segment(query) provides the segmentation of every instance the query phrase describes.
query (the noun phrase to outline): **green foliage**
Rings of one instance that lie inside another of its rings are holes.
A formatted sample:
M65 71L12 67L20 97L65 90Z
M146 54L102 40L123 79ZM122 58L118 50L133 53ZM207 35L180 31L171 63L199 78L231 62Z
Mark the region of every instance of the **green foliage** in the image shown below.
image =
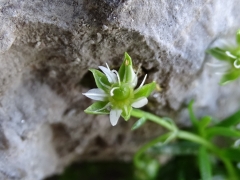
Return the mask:
M238 130L230 129L232 128L222 127L213 127L206 129L206 134L207 138L210 138L216 136L220 136L235 137L240 137L240 132Z
M218 126L225 127L229 127L237 125L239 122L240 124L240 110L236 112L230 116L223 120L217 124L215 125Z
M239 46L240 46L240 30L238 30L236 34L236 41Z
M200 173L202 178L202 180L212 180L212 173L211 164L208 153L205 147L201 147L199 150L198 157Z
M229 148L222 149L224 150L222 152L224 157L234 162L240 162L240 149L238 148L229 147Z
M151 117L148 113L140 112L140 110L136 111L133 111L132 116L139 117L144 117L151 121L156 122L164 127L170 131L170 132L151 141L145 145L136 153L135 160L136 165L142 154L150 154L156 156L166 155L177 156L196 156L195 162L199 168L199 174L195 174L194 177L190 177L194 179L211 180L218 176L224 179L238 180L240 178L239 171L236 167L235 163L240 161L240 147L233 148L233 147L220 148L214 139L225 136L224 137L228 138L228 144L233 145L235 140L240 138L240 132L236 129L235 125L239 122L239 111L222 121L222 123L212 123L212 117L208 116L205 116L199 120L195 115L193 109L193 101L191 101L188 106L189 113L191 121L193 125L189 132L180 130L176 126L173 121L167 121L172 123L166 123L166 119L162 118L154 119L157 117L153 115ZM222 172L216 171L215 166L220 166L215 163L218 162L222 162L226 168L221 171ZM179 177L171 178L174 179L185 180L189 177L184 176L186 172L179 172ZM162 165L158 171L161 173ZM169 176L173 176L170 173Z

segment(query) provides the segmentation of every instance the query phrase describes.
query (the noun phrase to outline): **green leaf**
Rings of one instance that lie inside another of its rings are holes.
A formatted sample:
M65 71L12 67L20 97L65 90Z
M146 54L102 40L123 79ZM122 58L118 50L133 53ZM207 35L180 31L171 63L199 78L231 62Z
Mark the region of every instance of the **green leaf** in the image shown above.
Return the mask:
M240 29L239 29L236 34L236 41L239 46L240 46Z
M236 112L230 116L223 120L219 123L215 126L219 126L228 127L233 126L239 123L240 123L240 110Z
M121 115L126 121L130 118L132 110L132 107L130 106L124 106L126 107L123 111Z
M199 128L203 128L202 129L206 128L209 124L211 122L212 118L211 116L204 116L199 122Z
M131 130L135 130L142 126L144 124L146 124L144 123L148 120L144 117L141 118L137 121L135 122L131 129Z
M156 87L156 83L154 82L147 84L143 86L138 90L134 96L135 99L137 99L141 97L148 97L153 91L153 89L154 91Z
M225 85L230 82L237 79L240 75L240 70L234 69L231 70L231 71L223 75L223 77L221 79L219 84L221 85Z
M240 132L236 130L232 129L231 129L228 127L212 127L208 129L206 129L206 134L208 138L210 138L214 136L220 136L235 137L240 137Z
M205 129L209 124L211 122L212 118L213 117L207 116L204 117L199 121L198 126L199 134L203 137L205 137L206 132Z
M194 100L191 100L188 106L188 108L190 119L194 127L194 128L198 128L198 121L194 113L193 108Z
M96 102L94 103L86 109L84 111L85 113L92 114L108 114L110 113L109 110L106 109L108 102Z
M95 80L96 86L97 84L97 87L105 91L108 91L108 87L112 86L109 84L111 83L109 83L107 78L106 75L105 75L101 72L99 70L93 69L89 69L93 74Z
M232 161L239 162L240 162L240 149L238 148L228 148L223 150L222 151L222 155L226 158Z
M212 174L211 165L208 154L206 148L202 147L199 150L198 158L199 162L199 166L201 177L202 180L212 180Z
M220 48L216 47L214 48L208 49L206 52L218 59L220 60L224 60L228 61L232 59L233 58L231 58L227 55L225 50L224 50Z

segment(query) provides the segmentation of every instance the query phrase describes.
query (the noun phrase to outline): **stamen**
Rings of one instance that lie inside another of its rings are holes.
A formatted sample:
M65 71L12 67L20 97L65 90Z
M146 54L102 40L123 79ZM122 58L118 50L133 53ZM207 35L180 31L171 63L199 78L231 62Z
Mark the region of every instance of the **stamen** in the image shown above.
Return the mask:
M107 63L106 64L107 67L110 71L110 69Z
M113 91L120 88L121 87L115 87L111 89L110 94L112 96L114 96Z
M228 51L224 52L228 55L227 56L234 58L238 58L237 57L233 55Z
M136 93L137 93L143 85L144 84L147 77L147 74L146 74L142 82L138 88L133 92Z
M142 65L142 64L141 62L138 66L137 73L136 71L136 76L137 76L139 72Z
M119 85L121 85L121 83L119 75L117 71L115 70L113 70L111 71L117 75Z
M146 78L147 78L147 74L146 74L140 86L138 87L141 88L145 82Z
M235 60L234 63L234 67L238 69L240 68L240 64L237 63L240 62L239 60Z

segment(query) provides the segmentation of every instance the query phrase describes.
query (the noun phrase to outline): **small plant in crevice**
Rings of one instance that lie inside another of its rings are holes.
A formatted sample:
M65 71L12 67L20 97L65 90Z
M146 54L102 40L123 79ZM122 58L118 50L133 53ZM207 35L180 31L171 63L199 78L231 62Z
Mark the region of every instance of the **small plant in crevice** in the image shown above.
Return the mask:
M91 114L110 114L110 121L113 126L117 124L119 117L122 116L126 120L130 119L131 113L133 108L139 108L147 104L148 102L147 98L150 94L155 88L156 84L154 82L144 85L147 75L145 75L144 79L139 87L135 89L138 81L137 73L134 72L131 58L126 52L124 60L119 70L119 71L114 70L110 70L110 69L106 63L107 68L103 66L98 67L103 71L101 72L95 69L90 69L95 79L96 84L98 88L94 88L82 94L94 100L96 100L99 102L96 102L86 109L85 112Z
M148 112L135 108L139 108L147 104L147 98L156 87L156 83L154 82L144 85L146 76L138 88L135 88L137 84L137 73L134 72L131 57L126 53L119 71L112 70L108 67L98 66L102 71L90 69L93 74L97 88L87 91L84 95L92 99L97 101L85 110L86 113L93 114L110 114L110 122L114 127L121 115L126 121L132 117L139 118L133 126L131 130L135 130L143 126L148 120L160 126L165 128L167 132L152 140L141 147L136 153L133 159L135 170L135 180L151 180L158 179L162 176L161 173L165 166L160 165L160 161L156 157L167 154L174 158L178 158L180 156L191 157L198 167L198 171L189 177L189 172L194 165L189 164L188 168L183 164L173 172L168 173L166 176L175 177L174 180L200 179L205 180L211 180L219 178L231 180L236 180L240 179L240 172L238 168L240 161L240 151L239 144L240 133L236 126L240 121L240 111L225 119L220 122L214 122L210 116L205 116L198 120L193 111L193 100L189 103L188 107L190 119L192 123L192 128L185 130L179 129L173 120L169 118L162 118ZM215 139L220 137L227 138L229 146L221 147ZM232 56L236 56L235 51L229 51L230 55L227 52L227 57ZM223 165L220 171L215 167ZM211 52L217 51L217 55L221 50L218 49Z
M226 71L224 72L222 77L220 81L220 85L224 85L239 78L240 76L240 30L238 30L236 34L236 45L226 45L223 47L216 47L208 49L207 52L218 60L224 62L226 63L224 64L223 62L222 65L226 67L227 67Z

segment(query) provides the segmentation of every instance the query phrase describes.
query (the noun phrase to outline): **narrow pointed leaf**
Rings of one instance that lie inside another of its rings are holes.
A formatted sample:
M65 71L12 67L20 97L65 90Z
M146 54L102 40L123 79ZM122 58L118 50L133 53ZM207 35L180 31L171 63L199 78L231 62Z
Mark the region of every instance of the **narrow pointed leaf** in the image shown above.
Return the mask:
M194 127L194 128L198 128L198 121L194 113L193 108L194 100L191 100L188 106L188 108L190 119Z
M232 58L229 57L226 53L226 51L217 47L209 49L206 51L206 52L218 59L220 60L224 60L228 61L232 59Z
M110 83L109 83L107 78L106 75L105 75L101 72L98 70L94 69L90 69L90 70L93 74L97 87L104 90L106 92L108 89L108 85L110 88Z
M240 139L240 132L236 130L228 128L229 127L211 127L213 128L206 129L206 133L207 137L211 138L211 137L216 136L220 136L235 137L239 137Z
M135 130L142 126L144 124L146 124L144 123L148 120L144 117L141 118L137 121L135 122L131 129L131 130Z
M200 127L204 129L208 126L212 119L212 117L208 116L204 116L199 122L199 127Z
M223 150L222 151L222 155L227 159L231 160L235 162L240 162L240 149L238 148L228 148Z
M156 87L156 83L154 82L147 84L141 87L134 96L135 99L142 97L148 97L153 91L153 89L154 91Z
M240 110L236 112L230 116L223 120L219 123L215 126L217 126L228 127L233 126L239 123L240 123Z
M202 118L201 119L198 123L198 128L199 134L203 137L207 136L206 135L206 127L208 126L212 119L212 117L208 116L206 116Z
M108 114L110 113L108 109L107 111L107 106L108 102L96 102L94 103L85 110L84 111L85 113L92 114Z
M199 166L201 177L202 180L212 180L212 174L211 165L208 154L206 148L202 147L199 150L198 158L199 162Z
M121 115L126 121L129 120L130 116L131 116L132 108L131 106L126 106Z
M240 29L239 29L236 34L236 40L238 45L240 46Z
M219 84L221 85L225 85L230 82L237 79L240 75L240 70L233 69L228 73L224 74Z

